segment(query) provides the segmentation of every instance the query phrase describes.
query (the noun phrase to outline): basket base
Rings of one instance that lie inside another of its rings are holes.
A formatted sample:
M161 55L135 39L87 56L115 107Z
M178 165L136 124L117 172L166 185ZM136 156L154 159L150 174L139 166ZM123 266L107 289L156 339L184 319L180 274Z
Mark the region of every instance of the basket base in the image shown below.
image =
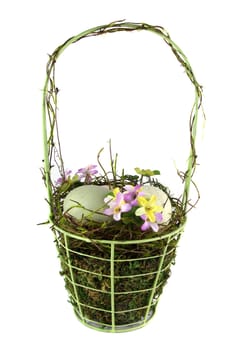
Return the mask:
M149 312L146 320L142 320L135 323L128 324L124 325L117 325L113 326L109 324L110 325L104 325L98 322L91 320L86 319L82 320L76 310L74 310L75 314L81 323L90 328L100 331L104 332L117 333L129 332L130 331L136 330L143 327L151 320L155 313L155 309Z

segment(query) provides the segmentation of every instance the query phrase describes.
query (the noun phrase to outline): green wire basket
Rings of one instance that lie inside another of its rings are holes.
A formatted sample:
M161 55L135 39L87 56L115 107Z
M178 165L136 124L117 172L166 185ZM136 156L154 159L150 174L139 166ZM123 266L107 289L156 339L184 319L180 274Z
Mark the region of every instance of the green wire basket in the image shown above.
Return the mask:
M70 301L79 320L88 327L107 332L124 332L134 330L144 326L154 315L160 296L170 274L172 265L175 260L177 244L184 229L189 198L189 191L196 165L196 158L195 143L198 113L201 105L202 95L201 88L196 79L187 58L178 46L171 40L170 36L164 28L143 23L135 23L119 21L89 29L71 38L56 49L50 57L47 66L47 73L43 93L43 124L44 158L43 176L48 193L48 201L50 209L49 222L54 234L66 287L68 291ZM64 176L64 165L61 153L61 146L58 133L57 110L58 89L55 84L55 67L57 60L66 48L84 38L121 31L126 32L144 30L157 34L169 46L194 86L195 96L190 118L190 142L191 148L189 156L187 170L183 175L184 187L182 198L180 205L183 215L175 227L168 232L152 235L141 239L123 240L99 239L82 234L78 234L72 229L62 226L57 218L58 212L56 193L56 188L52 179L52 171L57 167L60 173Z

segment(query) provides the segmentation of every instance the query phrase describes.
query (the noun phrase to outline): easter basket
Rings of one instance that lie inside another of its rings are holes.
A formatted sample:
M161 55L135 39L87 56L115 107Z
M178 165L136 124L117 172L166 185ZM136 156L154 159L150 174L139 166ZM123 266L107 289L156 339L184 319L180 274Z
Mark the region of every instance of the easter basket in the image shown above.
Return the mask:
M46 79L43 91L43 126L44 156L43 177L48 193L47 201L50 209L49 222L53 231L61 265L61 274L64 278L70 301L79 320L88 327L108 332L124 332L137 329L147 324L154 314L161 294L171 272L171 266L175 261L177 245L185 226L189 204L189 191L196 165L196 157L195 142L198 116L202 99L202 90L195 77L187 58L181 50L172 40L164 28L147 24L119 21L89 29L71 38L57 48L49 57ZM90 165L85 168L81 168L74 174L66 169L62 156L61 143L58 130L58 89L55 83L55 68L57 60L66 48L82 39L120 31L124 32L141 31L148 31L158 35L168 45L190 80L194 88L194 101L191 111L189 126L190 138L190 150L186 172L180 173L183 183L183 194L178 198L174 198L170 193L169 189L159 182L156 177L160 171L135 168L135 174L127 174L123 170L119 176L117 168L117 157L113 156L111 142L109 140L110 170L106 170L101 161L102 149L97 155L99 170L96 165ZM59 175L55 179L54 174Z

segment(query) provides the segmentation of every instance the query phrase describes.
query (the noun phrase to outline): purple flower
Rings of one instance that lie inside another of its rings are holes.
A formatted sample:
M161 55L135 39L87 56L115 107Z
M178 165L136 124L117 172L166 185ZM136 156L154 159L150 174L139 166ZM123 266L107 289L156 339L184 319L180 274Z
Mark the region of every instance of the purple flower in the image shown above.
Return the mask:
M98 172L97 168L96 170L97 165L88 165L87 167L78 169L79 170L75 173L78 174L80 179L84 178L84 182L86 183L90 183L92 179L93 175L97 174Z
M113 217L115 221L119 221L121 218L121 213L130 211L131 210L131 206L130 204L125 202L123 193L119 192L117 192L114 198L113 196L109 203L108 201L109 208L105 209L104 212L107 215L113 215ZM107 199L110 197L110 198L112 197L108 196Z
M158 223L161 223L163 219L162 213L155 213L155 222L150 222L145 214L141 216L141 219L145 220L141 227L141 230L144 231L145 231L151 228L154 232L158 232L159 228Z
M56 186L59 186L64 182L69 179L69 175L73 172L70 170L65 170L65 171L64 175L56 180L55 183Z
M123 188L127 191L123 193L124 197L124 201L132 206L134 206L138 205L137 196L139 195L143 195L143 193L141 191L140 193L141 187L140 185L133 186L131 185L127 185Z

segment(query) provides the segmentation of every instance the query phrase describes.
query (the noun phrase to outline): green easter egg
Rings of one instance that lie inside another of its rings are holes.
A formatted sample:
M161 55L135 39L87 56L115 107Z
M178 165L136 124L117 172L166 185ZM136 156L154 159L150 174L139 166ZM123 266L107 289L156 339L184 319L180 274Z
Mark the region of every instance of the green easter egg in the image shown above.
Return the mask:
M99 222L103 222L111 220L111 218L105 215L99 214L103 212L107 205L104 203L104 199L110 191L107 186L88 185L84 185L74 189L68 193L64 200L63 208L65 212L73 216L78 220L80 220L84 217L91 221ZM97 211L99 213L94 213Z

